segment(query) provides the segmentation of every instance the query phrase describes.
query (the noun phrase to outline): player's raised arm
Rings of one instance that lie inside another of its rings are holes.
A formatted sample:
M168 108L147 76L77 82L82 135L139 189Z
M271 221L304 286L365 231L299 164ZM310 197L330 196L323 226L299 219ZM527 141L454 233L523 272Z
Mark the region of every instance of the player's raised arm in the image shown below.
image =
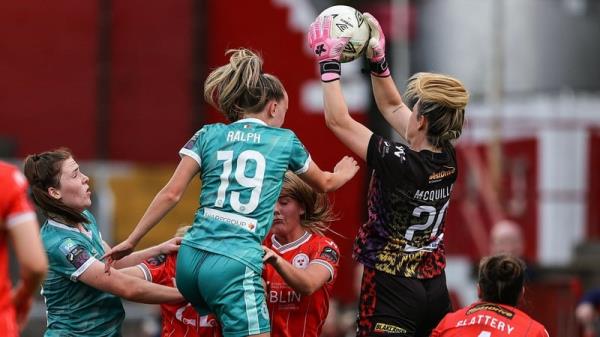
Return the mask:
M340 60L344 46L348 41L351 35L345 36L331 36L332 16L323 16L317 18L317 20L311 24L308 35L308 42L310 47L314 53L320 69L323 88L324 106L325 118L327 125L344 144L357 155L365 161L368 141L372 133L368 128L354 120L350 115L343 95L339 81L341 74L341 65Z
M410 108L405 105L399 92L392 78L385 55L385 35L377 19L367 12L363 16L370 27L371 35L366 52L366 56L369 62L373 92L376 104L382 115L386 120L399 135L405 139L407 138L406 133L409 119L411 113Z
M314 161L311 161L308 170L304 173L298 176L316 190L320 192L329 192L337 190L355 175L359 168L358 164L354 158L345 155L337 164L332 172L322 171Z
M106 271L109 272L109 267L113 262L122 258L132 253L134 248L144 235L154 227L179 201L193 177L199 172L199 168L198 163L188 156L183 156L178 166L169 181L155 197L139 222L128 238L105 253L102 259L107 258L107 264Z

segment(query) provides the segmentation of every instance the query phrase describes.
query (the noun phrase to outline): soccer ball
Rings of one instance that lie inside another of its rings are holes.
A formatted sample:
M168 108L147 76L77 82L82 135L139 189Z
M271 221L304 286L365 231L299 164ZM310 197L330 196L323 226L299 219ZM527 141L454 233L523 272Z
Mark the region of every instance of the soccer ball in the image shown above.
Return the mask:
M343 36L352 27L358 27L345 46L341 57L340 62L349 62L359 57L366 49L370 35L370 29L361 12L349 6L341 5L336 5L328 8L319 14L319 17L328 15L333 17L333 21L332 28L330 32L330 37L336 37Z

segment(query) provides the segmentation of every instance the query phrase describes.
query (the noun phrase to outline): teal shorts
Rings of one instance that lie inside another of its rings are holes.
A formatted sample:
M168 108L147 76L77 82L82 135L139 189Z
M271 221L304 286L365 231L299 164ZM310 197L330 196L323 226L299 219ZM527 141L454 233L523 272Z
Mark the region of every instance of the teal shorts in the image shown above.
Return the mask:
M215 313L222 327L223 337L239 337L259 334L271 331L268 312L265 300L265 295L261 276L244 264L234 259L218 254L194 248L183 244L179 250L176 269L176 284L178 289L200 314Z

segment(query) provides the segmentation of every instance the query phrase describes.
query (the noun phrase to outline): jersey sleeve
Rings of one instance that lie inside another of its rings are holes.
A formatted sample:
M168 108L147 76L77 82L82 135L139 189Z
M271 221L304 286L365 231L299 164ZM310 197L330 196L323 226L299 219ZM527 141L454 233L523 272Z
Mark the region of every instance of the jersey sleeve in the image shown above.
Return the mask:
M3 223L5 229L9 229L14 226L26 221L35 220L36 216L27 196L27 191L28 185L23 174L16 169L6 175L7 176L0 179L0 182L2 186L2 192L3 196L0 196L0 227Z
M169 277L167 268L168 266L167 261L167 257L165 254L161 254L150 258L146 260L138 266L143 272L147 281L154 283L166 285L168 281Z
M61 240L55 248L48 251L48 255L52 269L67 277L74 282L97 260L91 253L89 247L84 243L76 239L70 237L66 237Z
M329 282L333 282L336 279L339 262L340 255L338 246L331 240L327 238L323 238L322 242L318 246L316 253L311 260L309 264L317 264L321 265L327 269L330 273Z
M179 154L181 157L188 156L195 160L201 168L201 159L202 147L204 143L204 137L207 131L207 127L205 126L196 132L184 146L180 149Z
M296 174L300 174L305 173L308 169L310 164L311 158L309 154L304 146L292 131L291 144L291 156L288 168Z
M379 174L385 177L389 177L391 181L397 181L399 175L409 171L411 163L411 158L414 160L413 151L403 144L393 142L373 133L370 139L367 151L367 164Z
M442 334L445 330L449 320L449 315L446 315L438 324L432 331L430 337L438 337L442 335Z

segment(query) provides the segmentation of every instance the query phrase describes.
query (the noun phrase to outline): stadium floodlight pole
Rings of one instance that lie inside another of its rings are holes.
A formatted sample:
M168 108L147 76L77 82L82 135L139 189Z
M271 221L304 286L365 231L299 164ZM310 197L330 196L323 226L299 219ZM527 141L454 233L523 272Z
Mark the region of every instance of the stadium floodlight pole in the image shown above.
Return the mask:
M391 11L392 15L391 20L391 36L393 41L392 48L392 57L394 65L392 69L395 81L398 83L405 83L410 76L410 34L409 29L411 17L410 5L410 0L393 0L391 3Z
M498 0L492 2L491 38L491 50L489 62L489 70L488 84L485 96L486 103L490 106L492 113L490 138L488 139L489 161L490 163L489 168L493 186L495 192L500 196L501 190L501 175L503 155L502 152L502 121L504 86L505 54L505 9L506 5L504 0Z
M410 63L410 31L409 31L411 16L411 8L410 0L394 0L390 3L391 9L391 18L390 27L392 44L391 45L391 55L392 65L391 69L395 82L403 85L407 81L411 74ZM391 132L391 136L394 141L403 141L396 132Z

